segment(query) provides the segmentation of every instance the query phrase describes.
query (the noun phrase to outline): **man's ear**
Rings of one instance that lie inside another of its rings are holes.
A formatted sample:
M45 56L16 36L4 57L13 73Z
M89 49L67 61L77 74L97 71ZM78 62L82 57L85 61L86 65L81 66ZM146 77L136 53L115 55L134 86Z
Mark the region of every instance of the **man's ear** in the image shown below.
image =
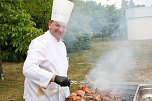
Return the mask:
M54 20L49 20L48 25L48 29L50 29L50 26L53 21Z

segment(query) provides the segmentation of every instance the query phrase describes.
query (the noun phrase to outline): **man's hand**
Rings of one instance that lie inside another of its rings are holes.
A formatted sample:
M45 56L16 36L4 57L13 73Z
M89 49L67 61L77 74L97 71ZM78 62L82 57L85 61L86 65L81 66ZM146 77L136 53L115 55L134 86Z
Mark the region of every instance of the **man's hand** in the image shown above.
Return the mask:
M54 81L54 82L58 84L62 87L63 86L68 86L69 88L70 84L70 81L67 77L56 75Z
M70 101L69 98L65 98L65 101Z

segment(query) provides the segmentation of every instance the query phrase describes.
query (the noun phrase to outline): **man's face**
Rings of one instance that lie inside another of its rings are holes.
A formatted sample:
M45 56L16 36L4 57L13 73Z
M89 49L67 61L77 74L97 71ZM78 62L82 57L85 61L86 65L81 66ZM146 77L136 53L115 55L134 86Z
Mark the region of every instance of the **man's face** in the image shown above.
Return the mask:
M52 35L59 41L61 39L62 41L65 31L66 33L66 24L63 23L58 21L50 21L49 24L49 29Z

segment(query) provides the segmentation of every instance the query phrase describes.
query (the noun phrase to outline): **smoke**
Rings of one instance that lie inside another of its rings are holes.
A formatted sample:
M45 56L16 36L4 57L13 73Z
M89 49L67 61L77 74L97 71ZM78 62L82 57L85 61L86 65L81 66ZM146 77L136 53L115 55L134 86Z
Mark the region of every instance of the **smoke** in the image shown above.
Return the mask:
M96 88L104 90L111 89L111 84L120 83L125 82L126 80L126 75L128 75L128 72L132 70L135 67L131 64L135 62L134 61L132 52L129 48L125 47L120 47L118 48L108 52L101 56L99 60L97 62L96 66L90 71L88 75L86 75L86 79L89 81L93 88Z
M69 20L68 27L68 32L73 34L76 33L76 34L81 33L87 33L92 35L93 34L97 34L95 33L101 34L103 30L105 30L109 23L111 23L113 22L108 20L111 19L106 16L108 15L104 13L107 11L107 8L96 3L97 2L92 1L88 1L86 2L82 1L78 1L74 3L76 4L75 5L72 13ZM111 16L114 16L111 13L115 13L115 12L110 11L112 12L110 12ZM115 9L117 8L112 8ZM114 17L117 18L119 17Z

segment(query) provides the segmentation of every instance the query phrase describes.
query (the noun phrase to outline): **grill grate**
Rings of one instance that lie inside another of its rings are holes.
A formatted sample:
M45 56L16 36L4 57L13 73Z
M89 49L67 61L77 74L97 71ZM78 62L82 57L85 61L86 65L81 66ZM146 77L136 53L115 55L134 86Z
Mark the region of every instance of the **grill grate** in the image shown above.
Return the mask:
M133 101L134 98L138 87L140 83L136 82L125 82L123 83L115 83L111 85L111 88L115 88L116 90L116 94L118 92L119 95L119 91L121 96L123 100L124 101ZM91 89L92 87L92 85L88 83L89 84L80 84L83 85L89 85Z
M133 101L135 95L138 85L130 84L117 84L112 86L117 87L119 87L119 89L121 92L121 96L123 99L123 101Z

